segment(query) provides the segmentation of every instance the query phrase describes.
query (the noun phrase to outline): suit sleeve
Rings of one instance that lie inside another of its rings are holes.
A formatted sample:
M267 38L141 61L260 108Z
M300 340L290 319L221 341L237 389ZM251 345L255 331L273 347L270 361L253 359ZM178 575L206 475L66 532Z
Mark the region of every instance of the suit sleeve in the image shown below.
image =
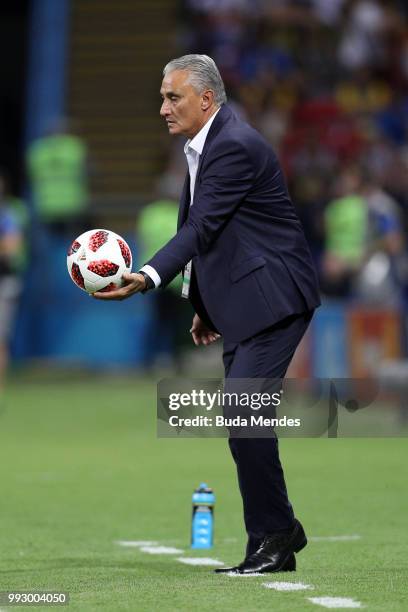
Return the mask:
M215 149L207 154L211 158L203 160L203 166L195 190L194 201L189 211L188 219L173 238L146 263L154 268L162 279L162 286L166 286L184 267L193 257L206 252L217 238L225 226L245 199L253 184L255 174L252 161L244 146L240 142L230 141L218 145Z

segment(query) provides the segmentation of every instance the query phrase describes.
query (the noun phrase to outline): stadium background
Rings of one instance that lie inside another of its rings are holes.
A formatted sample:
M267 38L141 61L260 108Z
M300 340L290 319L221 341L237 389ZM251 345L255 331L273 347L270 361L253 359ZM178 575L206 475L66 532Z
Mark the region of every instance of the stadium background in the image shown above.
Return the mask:
M157 93L163 64L173 55L200 50L213 54L222 70L232 102L275 146L283 162L293 197L303 222L323 281L325 248L332 237L326 235L325 211L338 194L351 195L352 186L342 185L340 176L361 168L393 198L398 211L387 212L402 236L406 231L407 182L406 161L407 105L406 96L406 27L402 3L369 3L358 12L359 3L325 2L227 2L214 10L212 3L176 2L116 3L64 2L16 2L3 9L3 55L12 50L13 61L3 63L1 165L11 173L14 191L27 202L32 220L27 230L31 253L13 346L14 359L19 362L34 358L90 366L143 366L151 339L144 336L153 312L150 298L122 304L119 318L117 304L90 304L62 272L64 254L76 228L111 227L127 235L140 262L136 222L142 208L160 195L176 200L185 171L180 144L170 140L158 115L160 98ZM295 372L320 376L365 375L383 359L397 359L403 355L407 275L405 244L393 259L399 266L399 278L382 277L384 261L374 261L367 272L372 285L347 292L342 287L331 288L308 340L307 355ZM69 205L53 219L43 215L33 196L28 168L30 143L43 137L58 121L67 120L88 151L86 202L82 211L69 211ZM346 236L357 219L344 219L339 233ZM52 231L55 220L67 223L66 233ZM374 248L367 238L361 260Z
M116 539L153 540L188 548L189 494L201 479L209 479L219 496L216 555L231 561L242 552L242 528L233 470L222 441L183 441L155 439L155 380L173 372L219 374L219 348L192 351L188 342L189 313L172 298L159 309L152 295L116 304L94 303L74 286L65 270L66 249L77 233L90 227L109 227L126 237L138 261L143 261L142 218L152 201L176 200L186 171L181 142L171 140L159 115L161 70L168 59L187 52L206 52L214 57L221 69L232 105L270 140L282 160L291 192L307 233L324 290L324 301L290 371L293 376L376 376L384 372L405 381L408 268L406 262L407 197L408 55L407 7L403 0L196 0L20 0L2 3L0 11L0 134L0 166L10 178L10 192L23 208L24 263L19 270L22 287L11 338L11 365L8 385L1 401L1 467L5 499L2 529L2 589L64 585L77 595L76 609L155 609L158 575L171 595L162 593L165 609L194 609L214 584L202 574L197 584L185 568L180 576L165 560L155 564L111 546ZM297 509L316 536L361 532L373 547L310 550L304 576L332 593L356 595L375 609L403 609L403 519L406 448L404 440L360 441L344 440L334 449L321 441L287 441L282 446ZM42 209L34 187L38 178L32 159L33 145L62 130L75 135L87 153L77 187L83 196L54 213ZM374 237L365 225L354 231L369 210L368 195L378 188L388 196L376 219ZM220 607L245 610L247 593L243 586L217 594ZM343 198L345 211L350 202L363 212L362 217L340 216L330 226L329 205ZM326 256L336 249L345 257L344 276L331 278ZM306 609L300 596L290 602L274 599L276 609ZM251 598L261 610L271 605L251 585ZM402 411L394 428L402 428L407 412ZM167 313L177 316L177 338ZM129 596L145 597L135 608ZM139 583L133 584L135 565Z

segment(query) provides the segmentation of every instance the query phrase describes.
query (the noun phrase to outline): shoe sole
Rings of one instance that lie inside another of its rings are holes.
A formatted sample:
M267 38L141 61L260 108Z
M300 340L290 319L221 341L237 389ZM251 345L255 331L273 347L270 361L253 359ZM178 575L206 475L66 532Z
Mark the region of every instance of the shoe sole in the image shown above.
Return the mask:
M290 556L290 554L285 561L281 566L281 567L271 572L270 571L258 572L261 573L267 573L290 572L296 572L296 561L294 558L294 563L291 567L287 568L285 567L288 563ZM232 573L239 574L238 567L232 567L227 569L222 568L218 568L214 570L215 573L222 574L228 574ZM292 554L294 553L289 553Z
M294 567L290 569L286 569L284 566L286 565L287 561L284 562L281 567L272 570L268 570L268 569L258 571L250 572L242 572L243 576L244 575L246 574L257 573L264 574L269 573L273 573L292 572L296 572L296 567ZM233 572L240 574L241 572Z

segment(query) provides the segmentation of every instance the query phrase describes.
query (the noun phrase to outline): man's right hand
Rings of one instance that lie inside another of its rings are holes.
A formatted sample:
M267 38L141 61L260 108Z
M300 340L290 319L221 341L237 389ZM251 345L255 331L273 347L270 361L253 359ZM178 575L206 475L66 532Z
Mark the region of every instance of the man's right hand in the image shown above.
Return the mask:
M195 314L190 331L192 335L193 340L196 346L198 346L201 344L208 345L214 342L219 339L221 335L212 330L201 320L197 314Z
M93 298L101 300L118 300L120 301L128 298L134 294L143 291L146 287L146 281L143 275L139 273L129 273L125 272L122 276L124 283L123 287L107 292L97 292L90 294Z

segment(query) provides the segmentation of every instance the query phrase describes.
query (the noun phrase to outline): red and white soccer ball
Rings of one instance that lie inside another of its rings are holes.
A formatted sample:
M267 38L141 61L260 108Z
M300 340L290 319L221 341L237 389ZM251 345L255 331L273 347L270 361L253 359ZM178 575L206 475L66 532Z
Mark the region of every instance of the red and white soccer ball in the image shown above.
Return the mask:
M98 291L107 292L123 286L122 275L126 272L130 272L132 267L132 256L130 248L123 238L110 230L94 229L81 234L72 244L68 250L67 259L68 271L74 283L86 292L91 293Z

